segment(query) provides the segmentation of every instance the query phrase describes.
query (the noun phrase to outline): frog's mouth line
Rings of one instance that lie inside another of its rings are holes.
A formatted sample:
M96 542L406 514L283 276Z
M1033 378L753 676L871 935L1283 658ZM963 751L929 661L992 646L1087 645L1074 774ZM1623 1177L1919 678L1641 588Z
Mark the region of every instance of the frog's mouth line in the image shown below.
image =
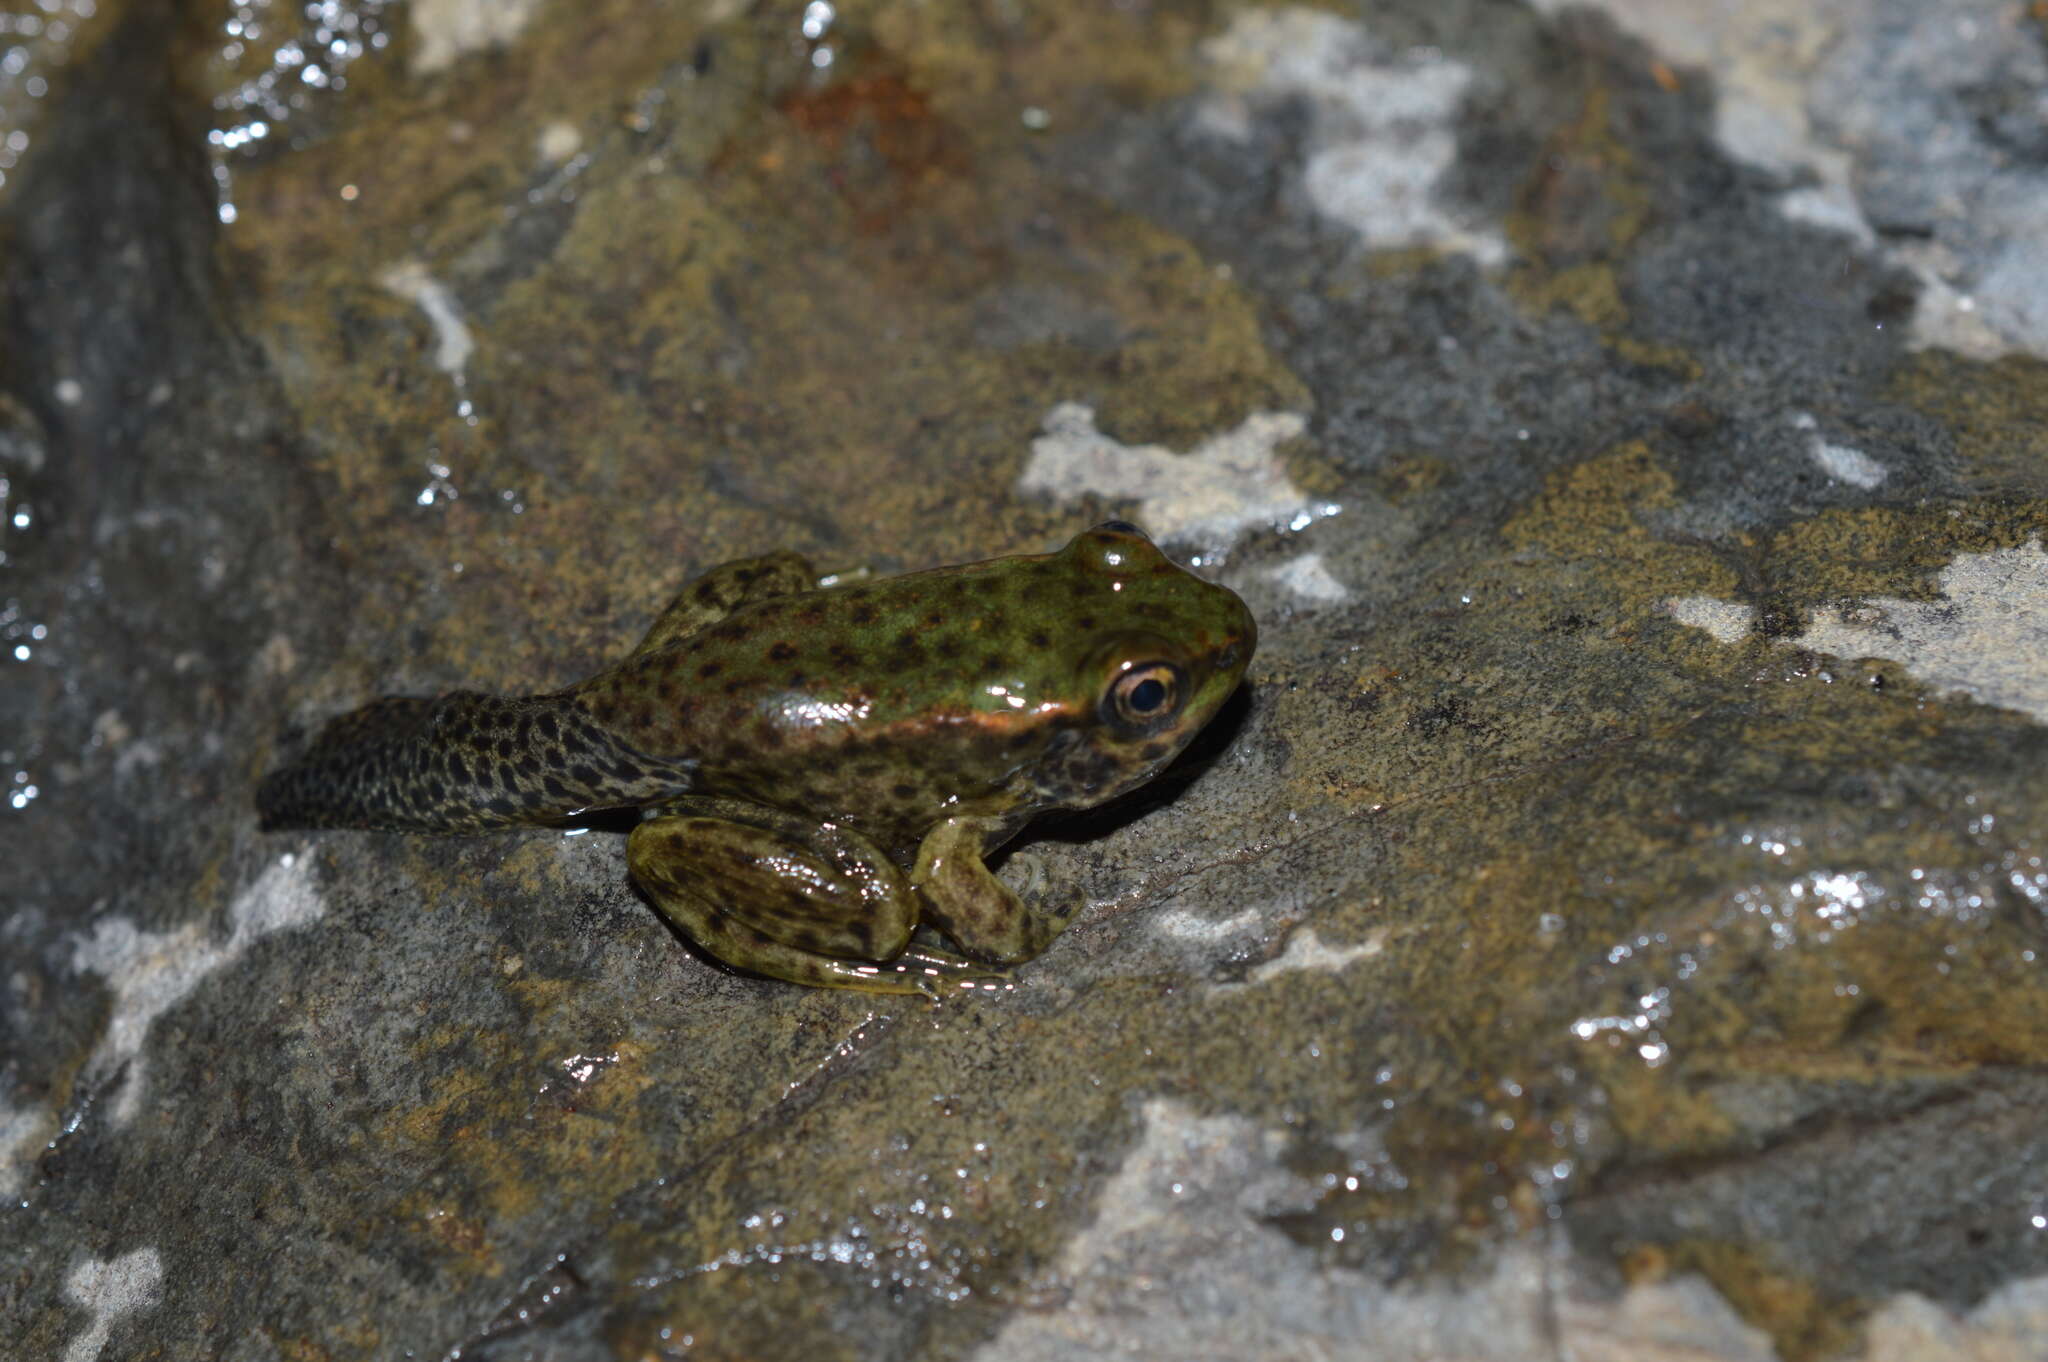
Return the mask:
M1048 809L1027 835L1049 837L1063 842L1086 843L1113 833L1157 809L1173 802L1219 760L1249 721L1256 702L1251 685L1240 683L1173 759L1141 783L1096 805L1085 807L1066 805Z

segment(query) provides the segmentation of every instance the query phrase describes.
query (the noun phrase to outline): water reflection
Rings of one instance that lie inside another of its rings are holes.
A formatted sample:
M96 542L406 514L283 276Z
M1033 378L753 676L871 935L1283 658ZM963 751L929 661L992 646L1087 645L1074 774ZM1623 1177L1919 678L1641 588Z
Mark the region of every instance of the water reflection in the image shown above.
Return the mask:
M217 93L213 102L216 126L209 134L220 221L231 224L238 216L232 193L232 167L237 158L255 155L270 143L291 141L291 129L328 92L346 89L348 68L370 52L385 49L391 40L386 17L395 0L317 0L299 5L271 0L238 0L230 8L219 35Z

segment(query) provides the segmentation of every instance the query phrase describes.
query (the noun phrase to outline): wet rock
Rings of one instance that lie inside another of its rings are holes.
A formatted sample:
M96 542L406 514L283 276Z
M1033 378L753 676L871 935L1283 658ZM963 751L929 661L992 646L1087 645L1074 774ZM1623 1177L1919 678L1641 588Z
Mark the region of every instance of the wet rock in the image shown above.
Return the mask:
M5 287L0 862L0 1329L33 1356L848 1357L1328 1356L1902 1357L2041 1352L2048 1245L2038 1069L2048 1057L2041 545L2048 542L2048 373L2026 223L2047 179L2025 119L2048 37L2030 6L1758 5L1710 26L1685 5L1388 4L1357 13L1199 6L395 5L359 0L290 11L71 5L19 60L44 93L3 99ZM559 687L618 655L689 571L778 547L881 572L1043 547L1108 514L1143 516L1176 554L1254 604L1262 649L1245 692L1173 771L1111 809L1047 821L1002 863L1011 882L1080 904L1075 925L998 995L931 1006L803 990L725 972L694 954L628 886L617 829L450 839L257 833L253 784L313 723L376 694Z

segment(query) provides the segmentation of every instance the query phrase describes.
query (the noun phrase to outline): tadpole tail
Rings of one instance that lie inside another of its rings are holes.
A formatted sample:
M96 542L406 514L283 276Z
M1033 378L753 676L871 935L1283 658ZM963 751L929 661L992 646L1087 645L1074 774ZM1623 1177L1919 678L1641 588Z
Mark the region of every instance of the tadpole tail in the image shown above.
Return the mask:
M656 761L634 751L604 730L567 694L514 698L456 691L436 698L384 697L329 721L298 758L263 778L255 802L262 830L337 828L453 833L559 822L583 810L641 802L687 784L687 764Z

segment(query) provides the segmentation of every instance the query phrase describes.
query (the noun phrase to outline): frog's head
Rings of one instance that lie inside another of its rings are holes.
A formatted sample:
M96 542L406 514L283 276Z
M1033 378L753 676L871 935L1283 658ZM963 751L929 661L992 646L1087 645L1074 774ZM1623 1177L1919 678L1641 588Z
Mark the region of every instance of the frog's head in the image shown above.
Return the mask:
M1052 804L1089 808L1139 784L1171 762L1237 688L1256 646L1256 624L1236 593L1190 574L1167 558L1135 525L1113 520L1080 534L1049 561L1070 586L1059 625L1066 638L1059 655L1071 668L1064 679L1068 722L1033 775L1040 794Z

